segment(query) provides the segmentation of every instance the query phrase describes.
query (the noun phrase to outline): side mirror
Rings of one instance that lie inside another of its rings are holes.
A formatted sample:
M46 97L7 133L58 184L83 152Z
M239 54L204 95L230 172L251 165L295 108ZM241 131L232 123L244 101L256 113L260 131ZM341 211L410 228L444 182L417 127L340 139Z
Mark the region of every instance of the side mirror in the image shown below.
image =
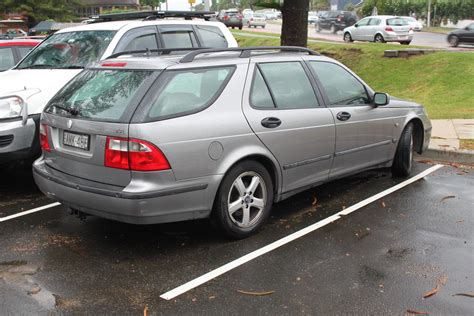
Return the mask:
M354 27L358 27L359 26L356 22L356 24L354 24Z
M373 102L375 106L382 106L387 105L390 101L389 95L385 93L382 93L376 92L373 97Z

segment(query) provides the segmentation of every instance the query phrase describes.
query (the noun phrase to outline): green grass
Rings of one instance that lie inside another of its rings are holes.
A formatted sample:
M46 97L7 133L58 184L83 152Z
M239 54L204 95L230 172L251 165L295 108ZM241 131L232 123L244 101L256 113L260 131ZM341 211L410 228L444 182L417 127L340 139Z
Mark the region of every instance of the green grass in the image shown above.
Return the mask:
M405 47L397 46L390 44L363 43L351 44L309 43L309 47L341 62L349 67L368 83L373 89L379 92L386 92L394 96L414 101L424 105L431 119L474 118L474 53L466 52L440 52L407 58L383 58L383 51L389 49L404 49ZM270 46L279 45L279 39L241 36L235 36L240 46Z
M440 27L424 27L423 30L423 32L429 32L436 33L447 34L452 31L456 30L458 28Z

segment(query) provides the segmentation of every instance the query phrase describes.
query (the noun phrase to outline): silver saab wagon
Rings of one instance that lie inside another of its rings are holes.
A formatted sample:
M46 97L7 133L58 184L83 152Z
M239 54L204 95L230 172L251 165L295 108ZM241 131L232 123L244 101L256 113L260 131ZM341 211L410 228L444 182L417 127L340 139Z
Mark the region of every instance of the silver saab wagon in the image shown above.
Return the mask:
M411 172L414 150L420 153L427 147L431 132L430 123L423 106L375 92L355 74L342 64L308 49L293 47L251 47L247 48L207 49L193 51L186 54L149 57L124 56L104 61L94 68L86 69L65 86L49 103L41 117L40 140L44 155L33 166L36 183L45 194L77 211L129 223L146 224L170 222L210 217L228 236L242 239L258 230L268 217L273 203L325 182L367 169L391 166L395 176L406 176Z

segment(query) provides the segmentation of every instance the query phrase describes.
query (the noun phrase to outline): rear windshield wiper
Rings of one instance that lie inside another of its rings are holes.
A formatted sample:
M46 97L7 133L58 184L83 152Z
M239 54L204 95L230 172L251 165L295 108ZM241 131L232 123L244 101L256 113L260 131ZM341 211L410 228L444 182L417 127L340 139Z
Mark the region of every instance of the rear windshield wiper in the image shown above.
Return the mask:
M56 108L60 109L74 116L76 116L80 113L79 110L78 110L74 108L68 108L61 106L57 104L50 105Z

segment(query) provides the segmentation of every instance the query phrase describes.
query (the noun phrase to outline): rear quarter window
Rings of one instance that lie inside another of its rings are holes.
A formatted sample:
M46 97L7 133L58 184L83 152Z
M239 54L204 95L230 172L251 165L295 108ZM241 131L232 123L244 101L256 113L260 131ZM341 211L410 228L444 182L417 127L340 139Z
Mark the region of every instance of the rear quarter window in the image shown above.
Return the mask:
M169 118L186 115L198 112L210 106L218 97L234 72L235 67L231 66L200 69L192 69L175 71L173 70L165 72L155 86L160 87L152 98L148 109L143 110L147 114L146 121L151 121Z

